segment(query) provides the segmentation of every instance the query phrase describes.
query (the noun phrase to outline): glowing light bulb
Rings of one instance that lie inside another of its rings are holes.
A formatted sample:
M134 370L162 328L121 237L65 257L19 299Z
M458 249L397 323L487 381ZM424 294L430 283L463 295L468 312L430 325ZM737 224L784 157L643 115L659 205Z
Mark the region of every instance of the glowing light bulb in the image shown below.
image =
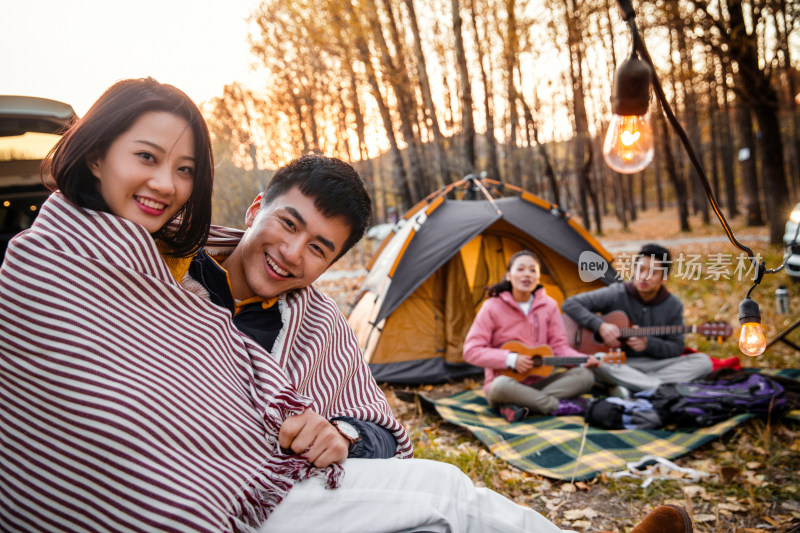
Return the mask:
M641 60L634 50L628 59L621 63L615 74L614 87L611 104L613 115L604 140L603 150L604 158L608 166L619 173L630 174L642 171L653 161L654 151L652 130L647 119L647 114L649 105L652 70L646 62Z
M742 326L740 334L739 343L740 350L746 355L753 357L761 355L766 350L766 339L762 329L760 311L758 304L748 296L740 303L739 310L739 321Z
M603 152L605 160L608 166L619 173L629 174L641 171L651 163L654 157L654 150L652 130L645 115L637 116L626 116L614 115L604 140Z
M740 350L746 355L753 357L761 355L766 350L766 340L760 323L751 323L742 324L739 342Z

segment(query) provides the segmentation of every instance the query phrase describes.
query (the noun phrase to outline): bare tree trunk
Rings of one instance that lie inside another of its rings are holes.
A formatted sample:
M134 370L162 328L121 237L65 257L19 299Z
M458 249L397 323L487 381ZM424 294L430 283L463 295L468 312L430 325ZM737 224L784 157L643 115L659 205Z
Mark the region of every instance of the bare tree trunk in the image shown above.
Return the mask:
M778 116L770 101L778 100L775 94L774 99L770 97L758 102L753 109L762 135L760 149L765 201L770 233L770 243L779 245L782 241L786 214L789 210L789 193L785 178L783 147Z
M404 0L409 16L414 43L414 49L417 61L417 71L420 89L423 99L424 105L423 109L426 126L433 134L434 139L436 164L438 169L438 181L437 186L441 187L445 184L450 182L447 158L444 147L444 141L433 101L427 70L426 62L422 47L420 34L413 0Z
M685 153L677 138L673 139L670 135L666 134L664 136L668 143L664 150L665 155L672 160L667 163L667 173L676 195L676 202L678 202L679 212L679 217L681 220L681 228L683 232L683 223L682 218L684 215L680 209L686 209L686 223L688 228L689 190L688 180L684 179L683 162L685 158L681 156ZM678 94L678 73L674 62L670 58L669 65L669 80L673 94ZM675 40L675 32L669 31L669 46L670 50L669 57L672 58L677 47ZM685 196L681 198L678 196L679 186L681 193ZM664 122L664 126L667 126L665 117L660 117Z
M358 95L358 83L355 72L350 67L349 72L350 89L352 105L351 106L355 120L358 143L358 150L361 161L369 160L369 155L366 142L364 116L361 107L360 99Z
M659 212L663 212L664 208L663 179L663 167L662 162L658 161L654 168L655 172L655 184L657 200L657 208ZM659 143L659 153L661 150L660 145L661 141L659 137L658 141ZM662 157L659 155L659 159Z
M718 92L717 101L722 100L723 115L720 120L721 154L725 188L726 203L729 215L732 218L739 215L735 184L735 170L734 159L735 155L734 142L731 125L731 109L729 103L729 97L730 89L727 84L727 71L730 63L724 58L715 57L715 61L720 67L721 74L720 81L717 87Z
M459 0L451 0L453 26L457 72L458 72L461 106L463 145L463 152L466 164L465 171L469 173L474 172L476 160L475 151L475 131L473 115L473 102L469 75L463 41L462 28L462 21Z
M604 6L601 11L605 14L604 21L606 24L606 34L609 38L609 44L606 48L609 52L607 56L610 62L608 66L609 72L615 72L617 67L617 61L615 51L615 33L612 21L612 13L616 12L613 8L615 3L613 0L603 0Z
M247 136L243 141L248 145L248 151L253 166L258 187L260 192L264 191L266 187L266 180L264 175L264 171L260 167L257 155L257 148L253 140L252 133L255 127L252 120L251 105L253 101L253 96L251 92L243 89L238 83L235 83L224 87L223 98L228 101L228 105L234 105L240 109L245 128L243 133Z
M661 109L655 114L662 133L659 138L661 143L661 149L668 176L673 186L675 194L675 198L678 209L679 221L681 231L688 233L691 229L689 221L688 198L685 181L677 172L671 149L669 130L667 123L662 110Z
M373 218L374 223L386 220L386 192L377 181L373 166L373 162L370 158L366 141L364 116L359 91L359 80L354 67L355 60L351 51L351 42L345 42L343 33L348 28L344 28L341 15L336 15L334 19L336 24L334 34L337 44L344 57L343 67L347 69L347 77L349 84L349 98L343 99L350 102L349 108L353 113L357 138L357 149L360 161L356 167L368 187L368 191L374 203ZM343 101L342 106L348 108L347 103ZM376 177L380 182L380 176Z
M783 0L778 0L779 7L775 16L776 32L779 36L779 54L786 79L787 96L786 100L790 127L787 137L789 147L787 151L790 156L789 175L795 196L800 190L800 110L794 99L798 92L797 80L795 74L795 70L792 65L791 50L789 43L789 35L792 30L792 23L787 20L787 3ZM796 27L796 18L794 23Z
M647 208L647 200L646 181L646 177L647 171L639 172L639 194L640 202L639 207L640 211L645 211Z
M683 114L688 136L692 145L699 154L703 153L701 142L698 107L696 102L696 98L693 81L693 63L686 37L685 26L680 15L678 2L665 2L670 22L674 29L677 43L677 47L681 60L679 66L679 77L683 88L684 104ZM691 200L694 211L701 213L704 224L710 224L710 217L708 205L700 176L694 168L690 167L689 172L691 187Z
M455 117L455 113L453 109L453 90L451 86L451 77L446 69L441 71L442 76L441 80L444 93L445 108L444 119L445 130L450 131L454 128ZM444 44L444 38L435 39L433 46L437 55L444 60L447 56L447 51ZM438 20L434 22L434 33L438 36L444 35L440 28L440 24Z
M520 98L523 107L528 136L529 136L529 145L531 145L530 140L531 135L533 141L536 145L539 154L544 164L544 173L548 181L551 192L551 201L559 206L563 206L560 195L558 180L552 165L550 157L544 145L539 142L538 128L533 118L530 108L521 96Z
M789 41L789 35L793 29L792 23L787 20L787 4L785 0L777 0L777 9L773 18L778 44L777 52L786 80L785 102L789 121L789 130L786 134L788 162L788 174L790 178L790 185L795 195L800 189L800 120L798 108L794 99L798 92L795 76L795 70L792 65Z
M757 148L750 111L740 102L736 110L739 137L743 147L748 150L747 159L741 161L743 190L744 194L744 207L747 226L760 226L764 224L760 203L758 179L756 168L756 158Z
M376 12L371 6L365 10L372 30L372 35L379 48L381 62L387 73L387 77L397 98L397 109L400 120L400 130L406 144L406 156L409 163L409 174L411 178L411 190L414 203L428 194L432 188L429 184L422 161L418 142L414 132L414 124L418 109L414 95L410 92L411 84L406 68L402 44L399 40L399 35L395 22L392 7L388 0L382 0L386 12L389 30L397 57L393 58L385 41L381 24Z
M306 135L306 130L303 126L304 122L304 115L302 107L302 102L298 95L294 93L291 94L291 99L296 116L298 127L301 134L301 138L303 146L303 153L306 154L310 152L313 147L309 142Z
M712 182L712 189L718 200L720 209L724 207L724 202L720 194L720 185L721 181L720 176L719 160L720 150L720 143L719 132L721 128L719 124L720 120L717 106L709 106L709 119L710 129L709 133L710 139L710 157L711 163L710 170Z
M569 72L572 90L573 116L574 120L575 136L573 140L573 152L574 166L578 175L579 195L583 224L587 229L591 227L591 221L587 198L591 198L594 212L599 210L599 204L591 182L591 160L587 165L586 156L591 157L593 153L589 144L590 138L584 93L584 83L582 69L583 63L582 36L583 32L581 24L582 14L578 11L575 0L563 0L565 19L568 35L567 41L570 59Z
M514 77L517 61L519 36L518 38L515 8L515 0L504 0L507 18L507 31L504 52L506 81L508 94L507 99L509 111L509 136L507 142L507 179L512 183L519 185L520 179L519 159L517 152L517 136L518 116L516 103L517 99Z
M400 195L402 202L398 208L403 211L415 204L402 156L396 139L390 111L382 95L377 77L373 67L368 45L364 37L363 29L356 25L356 16L352 10L352 6L348 1L351 11L350 15L354 22L355 32L355 45L365 69L368 81L377 105L389 141L392 164L392 174L395 191Z
M311 132L312 146L312 150L317 151L321 151L321 144L319 136L319 129L316 118L316 106L312 94L307 90L303 100L308 111L309 128Z
M629 208L630 215L630 219L632 222L638 220L638 215L633 188L634 176L630 174L625 174L627 175L623 175L625 186L626 202Z
M336 95L338 102L337 111L338 109L337 119L338 132L336 138L336 148L337 152L345 152L347 155L347 161L352 165L353 161L349 135L347 134L348 130L347 119L347 107L344 100L343 90L341 86L336 86ZM339 143L343 143L344 147L342 148Z
M602 234L602 217L600 211L599 199L593 185L589 195L592 200L594 220L597 234ZM584 167L581 171L582 175L587 176L591 185L590 176L592 172L594 156L594 151L590 140L587 144L587 156L585 159ZM587 224L587 230L589 227Z
M629 227L628 211L627 198L625 193L625 189L623 175L612 171L612 179L614 186L614 194L617 200L614 204L615 206L615 212L618 219L621 222L623 229L627 230Z
M487 164L487 170L490 178L501 179L501 175L498 160L498 152L495 132L493 107L491 101L493 90L484 65L484 56L483 47L481 43L483 39L480 34L478 29L476 12L475 7L475 0L468 0L470 5L470 11L473 28L475 36L475 42L480 68L481 77L484 89L484 97L483 101L486 124ZM484 31L484 38L488 38L488 32Z
M720 208L724 208L724 201L721 196L720 157L721 146L720 137L720 119L719 104L717 98L717 82L714 70L714 57L710 53L706 58L706 72L705 81L708 85L707 102L709 130L708 154L709 166L712 183L712 189L717 199Z

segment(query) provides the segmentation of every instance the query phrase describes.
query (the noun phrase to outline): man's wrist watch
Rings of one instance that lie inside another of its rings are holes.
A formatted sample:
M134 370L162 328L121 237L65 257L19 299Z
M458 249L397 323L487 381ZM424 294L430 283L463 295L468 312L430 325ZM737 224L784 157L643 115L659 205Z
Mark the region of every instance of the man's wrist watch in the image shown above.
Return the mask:
M343 420L332 420L331 424L335 426L338 431L344 438L348 440L350 444L350 448L360 440L359 434L356 428L351 424Z

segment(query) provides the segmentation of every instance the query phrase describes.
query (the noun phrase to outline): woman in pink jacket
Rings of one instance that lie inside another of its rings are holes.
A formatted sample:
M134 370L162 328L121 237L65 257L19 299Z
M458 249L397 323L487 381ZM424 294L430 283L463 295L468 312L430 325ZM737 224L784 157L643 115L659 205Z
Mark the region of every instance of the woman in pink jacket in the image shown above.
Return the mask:
M522 375L533 367L532 357L501 348L506 342L516 341L531 348L547 344L555 356L587 357L569 346L557 302L546 294L544 287L540 283L540 261L531 251L524 250L512 256L509 262L504 281L488 288L490 298L484 302L471 327L464 344L464 359L472 364L485 368L485 390L489 404L494 407L510 422L521 420L530 412L545 415L582 415L586 403L573 398L589 391L594 383L593 373L589 368L601 365L598 360L590 356L583 366L577 366L567 370L557 369L549 377L530 376L520 381L500 373L509 368Z

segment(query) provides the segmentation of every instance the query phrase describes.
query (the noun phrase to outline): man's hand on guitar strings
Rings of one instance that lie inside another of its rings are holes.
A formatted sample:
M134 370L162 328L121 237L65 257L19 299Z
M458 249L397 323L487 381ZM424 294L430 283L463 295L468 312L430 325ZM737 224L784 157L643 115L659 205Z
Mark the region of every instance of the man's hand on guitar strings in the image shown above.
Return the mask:
M643 351L647 347L648 339L645 335L640 337L629 337L626 341L626 345L630 347L633 350L639 352ZM638 329L638 326L634 325L632 329Z
M612 348L616 348L621 346L620 338L621 332L618 326L608 322L604 322L599 328L598 332L605 343Z

